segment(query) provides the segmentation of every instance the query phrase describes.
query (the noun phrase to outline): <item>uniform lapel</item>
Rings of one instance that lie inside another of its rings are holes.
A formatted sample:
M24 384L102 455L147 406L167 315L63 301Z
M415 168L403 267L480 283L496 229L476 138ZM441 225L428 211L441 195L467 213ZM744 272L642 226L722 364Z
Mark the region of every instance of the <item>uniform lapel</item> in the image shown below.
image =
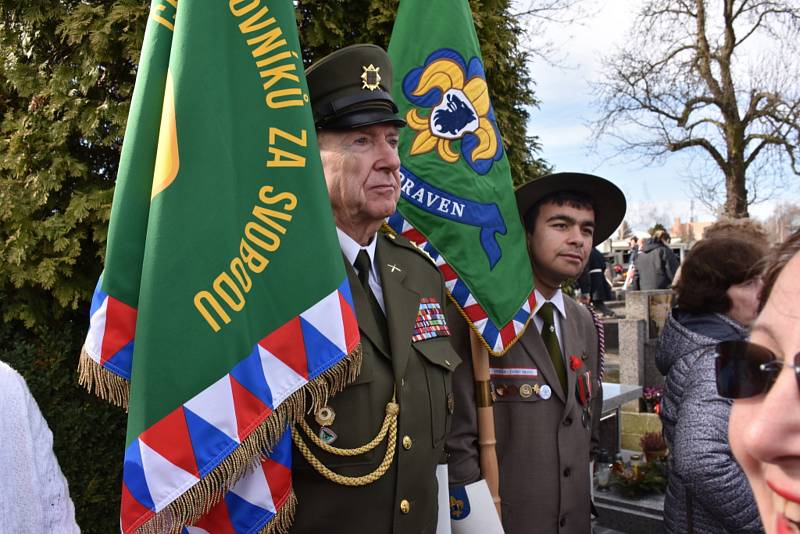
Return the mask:
M419 310L420 295L410 288L409 269L396 255L396 246L389 243L382 237L378 240L376 252L376 264L381 276L385 307L387 312L387 322L393 369L396 381L400 381L404 376L411 348L411 339L413 327Z
M564 299L565 313L568 315L566 319L562 318L561 327L568 386L568 392L574 392L576 385L576 371L571 369L570 362L572 355L582 358L586 355L583 347L583 340L579 338L579 334L576 323L578 310L569 304L566 298ZM575 401L575 393L567 395L566 407L568 410Z
M359 328L370 340L373 344L385 357L390 358L389 348L386 340L375 320L372 313L368 297L361 284L352 265L345 258L344 260L350 286L354 301L355 309Z
M520 342L524 347L549 385L552 391L565 403L565 396L546 347L535 324L530 324L525 334L521 337Z

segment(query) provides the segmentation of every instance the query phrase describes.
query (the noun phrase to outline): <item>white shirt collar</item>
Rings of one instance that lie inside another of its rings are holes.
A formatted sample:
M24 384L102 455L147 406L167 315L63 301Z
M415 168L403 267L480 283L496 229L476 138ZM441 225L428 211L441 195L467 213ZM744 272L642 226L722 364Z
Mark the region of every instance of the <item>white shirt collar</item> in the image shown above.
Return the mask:
M561 318L566 319L566 312L563 297L563 293L559 288L549 302L551 302L560 314ZM536 288L534 292L536 300L536 306L533 311L534 317L536 315L543 304L548 301Z
M347 234L337 227L336 229L340 247L348 262L353 265L357 255L362 249L366 250L373 270L375 270L375 253L377 240L375 235L368 245L363 247L355 241Z

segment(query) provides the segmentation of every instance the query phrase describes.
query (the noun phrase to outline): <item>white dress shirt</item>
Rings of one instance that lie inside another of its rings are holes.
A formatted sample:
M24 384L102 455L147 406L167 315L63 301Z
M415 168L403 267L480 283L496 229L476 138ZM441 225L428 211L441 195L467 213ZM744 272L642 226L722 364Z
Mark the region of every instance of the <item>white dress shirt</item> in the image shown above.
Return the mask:
M340 247L348 262L353 266L358 254L362 249L366 251L370 260L370 270L368 278L369 285L377 301L381 308L385 314L385 308L380 276L375 264L376 258L376 246L377 240L375 235L368 245L363 247L355 241L348 235L337 227L336 229Z

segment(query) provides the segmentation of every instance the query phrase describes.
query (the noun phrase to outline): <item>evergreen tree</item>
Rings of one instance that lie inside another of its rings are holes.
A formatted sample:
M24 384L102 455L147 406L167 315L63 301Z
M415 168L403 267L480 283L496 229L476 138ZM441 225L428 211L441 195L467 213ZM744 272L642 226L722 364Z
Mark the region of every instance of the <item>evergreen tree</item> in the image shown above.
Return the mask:
M111 197L149 1L121 0L111 3L98 0L29 1L0 0L0 123L0 254L3 258L0 280L3 320L20 319L29 327L35 324L48 325L65 318L70 311L85 308L101 269Z

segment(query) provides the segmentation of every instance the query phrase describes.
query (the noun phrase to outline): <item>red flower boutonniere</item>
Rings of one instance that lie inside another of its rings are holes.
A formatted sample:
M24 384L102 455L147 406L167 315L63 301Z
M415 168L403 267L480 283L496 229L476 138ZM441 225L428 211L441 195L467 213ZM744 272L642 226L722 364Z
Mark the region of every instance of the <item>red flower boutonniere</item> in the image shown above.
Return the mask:
M581 359L577 356L576 355L572 355L571 357L570 355L570 366L571 370L575 371L576 370L581 366Z

